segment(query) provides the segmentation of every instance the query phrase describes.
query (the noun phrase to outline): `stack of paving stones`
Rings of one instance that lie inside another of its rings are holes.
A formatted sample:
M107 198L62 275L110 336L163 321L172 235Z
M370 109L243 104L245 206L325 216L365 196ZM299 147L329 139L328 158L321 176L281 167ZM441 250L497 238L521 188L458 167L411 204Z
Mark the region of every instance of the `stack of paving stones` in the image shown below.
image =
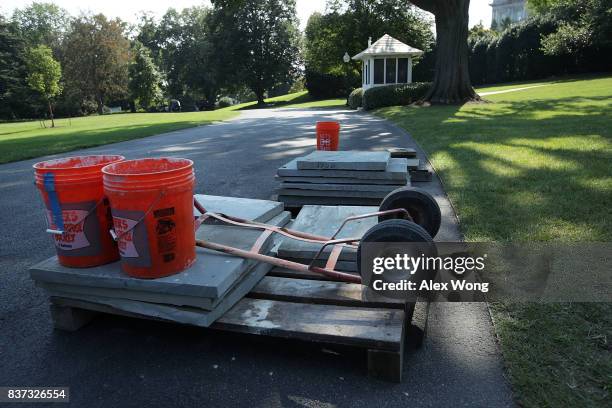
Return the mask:
M197 260L194 265L181 273L158 279L142 279L130 277L122 271L118 262L91 268L69 268L61 266L55 256L30 268L31 278L50 295L101 304L123 311L150 317L207 327L220 317L251 290L271 269L272 265L197 247ZM210 212L219 213L284 227L290 220L291 214L284 210L282 203L273 201L202 195L196 195L196 199ZM262 231L225 225L214 222L204 224L198 229L197 238L248 250L254 245ZM276 252L280 240L275 236L269 238L262 248L262 253L271 254Z
M378 211L378 207L358 206L331 206L305 205L296 217L291 226L292 229L320 236L331 237L338 229L346 218L357 215L367 214ZM277 250L277 257L304 264L310 264L320 249L322 245L283 237ZM376 225L378 221L377 217L371 217L352 221L345 225L336 238L361 238L367 230ZM344 248L340 254L335 269L340 271L357 272L356 251L350 248ZM324 267L333 247L328 245L314 263L315 266Z
M278 201L282 201L286 207L291 209L300 208L304 205L355 205L378 206L386 195L397 188L410 185L409 169L416 169L420 166L417 158L393 157L389 151L316 151L304 156L293 160L278 169L277 177L281 183L278 192Z
M409 168L410 179L411 183L420 182L426 182L431 181L432 175L430 171L421 167L417 158L416 160L417 155L416 150L412 148L390 148L387 150L391 153L391 158L406 158L413 162L409 164ZM416 163L416 167L410 165Z

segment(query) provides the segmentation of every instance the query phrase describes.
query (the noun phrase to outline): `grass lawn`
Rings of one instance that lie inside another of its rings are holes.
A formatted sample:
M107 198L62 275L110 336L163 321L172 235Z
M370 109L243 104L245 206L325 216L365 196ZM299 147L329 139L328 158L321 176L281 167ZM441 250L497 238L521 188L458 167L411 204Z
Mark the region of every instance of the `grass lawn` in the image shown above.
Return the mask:
M216 121L229 119L239 114L238 110L256 107L256 102L232 106L214 111L175 113L126 113L100 116L96 115L70 119L56 119L56 128L42 128L39 121L15 122L0 123L0 163L4 163L79 149L139 138L210 123ZM299 108L316 107L342 107L345 103L345 99L313 100L305 91L267 99L267 107L295 107ZM46 126L51 126L48 120Z
M493 103L457 106L411 107L392 107L380 109L376 113L395 122L411 133L428 154L444 183L449 196L457 209L463 231L468 241L612 241L612 77L553 82L546 86L486 97ZM496 330L518 402L526 407L612 406L612 303L524 304L498 304L491 304ZM479 89L483 92L495 89Z
M320 100L314 99L309 95L307 91L298 92L271 98L265 100L266 105L265 108L279 107L288 108L315 108L338 107L344 107L346 104L346 98ZM249 102L233 106L229 109L245 110L246 109L255 109L262 108L255 102Z

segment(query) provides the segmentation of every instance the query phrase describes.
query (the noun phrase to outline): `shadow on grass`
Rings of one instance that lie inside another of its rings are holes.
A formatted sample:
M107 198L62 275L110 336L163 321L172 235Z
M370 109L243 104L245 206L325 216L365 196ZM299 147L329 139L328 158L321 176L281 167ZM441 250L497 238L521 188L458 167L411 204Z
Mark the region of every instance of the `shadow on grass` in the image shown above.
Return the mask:
M463 107L395 108L384 111L384 115L400 124L412 134L425 148L444 181L448 194L457 205L465 235L469 240L525 240L604 241L612 239L612 210L608 205L611 199L612 183L610 176L612 154L609 125L612 114L603 97L592 97L508 102Z
M425 149L445 184L445 189L456 207L466 238L471 241L597 241L608 242L612 240L612 178L610 170L612 161L611 108L608 96L551 99L535 99L458 107L392 108L382 111L384 116L395 121L411 133ZM608 303L514 304L493 304L495 325L518 403L525 406L603 406L610 395L609 374L612 370L609 341L599 341L612 336L612 305ZM576 271L576 282L580 280L580 271Z

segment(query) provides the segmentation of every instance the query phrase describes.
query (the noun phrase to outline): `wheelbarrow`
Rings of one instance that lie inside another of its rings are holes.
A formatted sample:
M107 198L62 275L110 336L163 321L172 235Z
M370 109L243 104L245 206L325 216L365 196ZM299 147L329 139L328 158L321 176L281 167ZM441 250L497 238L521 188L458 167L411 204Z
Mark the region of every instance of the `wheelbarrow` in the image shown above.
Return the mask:
M195 199L194 205L201 215L196 218L196 230L209 218L225 224L263 231L249 251L204 240L196 240L196 246L240 257L268 263L280 267L300 272L311 272L324 275L335 280L361 284L364 276L367 272L362 270L360 259L364 243L387 242L413 242L432 243L441 223L440 209L434 198L425 191L411 187L402 187L391 192L382 201L378 211L346 218L331 237L320 236L273 225L247 220L219 213L210 213ZM261 250L268 239L274 233L299 241L322 245L308 265L262 254ZM379 222L372 227L361 237L337 238L347 224L354 221L377 216ZM346 273L335 269L340 254L344 248L357 249L357 267L359 274ZM332 247L324 267L315 266L326 248Z

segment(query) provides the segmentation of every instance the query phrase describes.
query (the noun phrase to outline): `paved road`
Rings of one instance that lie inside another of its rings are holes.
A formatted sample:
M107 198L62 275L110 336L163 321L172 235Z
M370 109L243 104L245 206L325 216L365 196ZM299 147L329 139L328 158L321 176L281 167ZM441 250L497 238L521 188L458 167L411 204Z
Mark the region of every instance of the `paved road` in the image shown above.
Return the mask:
M262 339L252 336L207 333L194 328L108 316L101 317L74 334L52 330L46 297L29 279L27 267L54 254L50 239L43 232L42 205L33 185L32 165L37 159L0 165L0 256L0 385L31 386L71 386L72 405L90 407L127 406L141 407L170 406L218 407L226 406L271 407L281 406L334 407L476 406L501 407L513 405L486 307L482 304L435 304L431 311L428 336L423 347L407 352L403 384L392 384L366 378L365 353L355 349L325 347L301 342ZM232 121L79 151L73 154L120 153L129 158L165 155L188 157L196 162L197 192L268 199L276 186L274 170L289 159L313 149L314 122L318 120L338 120L342 122L342 149L368 149L412 145L410 137L386 121L361 113L337 110L281 110L247 111ZM428 187L442 205L445 216L439 240L456 240L460 238L454 214L436 179Z

